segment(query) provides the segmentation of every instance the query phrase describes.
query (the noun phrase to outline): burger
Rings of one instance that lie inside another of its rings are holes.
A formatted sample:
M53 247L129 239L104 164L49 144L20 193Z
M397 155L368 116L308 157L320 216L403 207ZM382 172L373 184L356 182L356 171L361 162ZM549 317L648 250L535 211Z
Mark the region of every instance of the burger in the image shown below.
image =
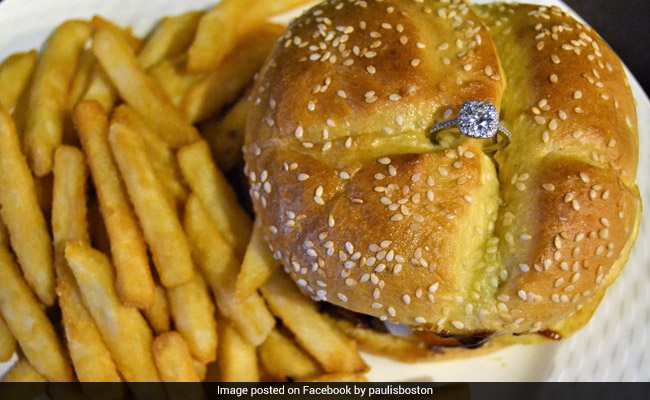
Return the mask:
M251 96L254 105L249 115L244 153L254 211L270 248L297 286L366 349L405 360L472 354L466 348L496 349L504 345L566 337L584 325L625 264L638 231L642 204L635 181L639 154L635 106L621 61L594 31L558 8L519 4L473 5L461 0L328 0L309 10L290 24L260 73Z

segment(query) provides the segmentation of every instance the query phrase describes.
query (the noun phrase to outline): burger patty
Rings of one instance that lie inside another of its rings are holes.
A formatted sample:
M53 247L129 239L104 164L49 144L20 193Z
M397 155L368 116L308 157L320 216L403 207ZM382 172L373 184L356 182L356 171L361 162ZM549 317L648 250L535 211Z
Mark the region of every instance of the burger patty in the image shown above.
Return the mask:
M424 343L428 348L451 347L463 347L469 349L473 349L478 348L485 344L488 340L494 336L494 332L481 332L470 335L462 335L456 336L448 335L444 333L440 334L424 331L414 331L408 337L413 340ZM350 322L361 328L370 329L383 334L391 334L385 323L378 318L368 315L351 311L324 301L320 303L320 312L327 314L332 317Z

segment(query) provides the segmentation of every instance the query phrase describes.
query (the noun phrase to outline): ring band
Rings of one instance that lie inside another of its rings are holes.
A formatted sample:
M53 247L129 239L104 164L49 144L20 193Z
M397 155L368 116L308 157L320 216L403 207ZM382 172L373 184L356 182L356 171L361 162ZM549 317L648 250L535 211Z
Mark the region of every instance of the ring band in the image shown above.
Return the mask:
M467 101L460 107L458 118L453 119L436 124L430 130L430 134L434 136L440 131L448 128L457 125L461 134L472 138L489 139L501 133L502 141L497 141L494 145L485 147L483 151L490 152L496 151L509 145L512 139L512 134L504 126L500 124L497 110L495 106L488 102L474 101Z

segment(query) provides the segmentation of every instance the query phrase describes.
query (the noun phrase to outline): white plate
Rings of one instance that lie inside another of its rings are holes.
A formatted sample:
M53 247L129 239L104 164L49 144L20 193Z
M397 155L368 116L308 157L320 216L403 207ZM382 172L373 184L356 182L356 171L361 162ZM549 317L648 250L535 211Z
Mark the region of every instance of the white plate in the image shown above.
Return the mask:
M368 376L370 380L379 381L430 380L439 381L620 381L650 381L650 292L646 289L650 281L650 218L646 212L641 225L639 236L628 263L621 276L609 291L588 326L569 339L535 346L514 346L489 355L462 360L433 363L403 364L370 355L365 356L372 368ZM50 32L64 20L72 18L88 18L95 14L99 14L122 25L133 26L135 34L144 35L163 16L195 9L207 9L217 0L56 0L5 0L0 5L0 61L12 53L40 47ZM646 152L650 147L650 101L634 78L628 74L638 106L639 130L641 155L638 182L645 206L650 204L650 175L641 171L650 171L650 159ZM528 0L534 3L567 7L558 0ZM8 367L10 363L0 364L0 377Z

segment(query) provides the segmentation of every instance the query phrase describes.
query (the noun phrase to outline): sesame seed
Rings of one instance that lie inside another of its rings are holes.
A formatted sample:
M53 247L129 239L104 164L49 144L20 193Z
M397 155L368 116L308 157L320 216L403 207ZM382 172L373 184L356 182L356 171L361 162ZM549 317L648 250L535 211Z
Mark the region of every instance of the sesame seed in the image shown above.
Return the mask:
M305 173L302 173L298 175L298 181L306 181L310 177L309 175Z
M403 302L407 305L409 305L411 303L411 299L409 295L405 294L402 297Z
M452 321L452 325L457 329L463 329L465 324L460 321Z
M370 65L366 67L366 71L370 74L375 74L376 72L376 68L374 66Z
M578 99L582 98L582 92L578 90L573 93L573 97L574 99Z
M384 157L377 159L378 163L379 163L383 165L387 165L390 164L391 161L390 158Z
M422 317L416 317L415 320L416 324L417 323L423 324L426 323L426 319Z
M420 60L418 59L415 59L411 60L410 64L412 67L416 67L420 64Z
M579 211L580 210L580 206L577 200L575 199L573 200L572 201L572 207L575 211Z
M341 293L337 293L337 297L343 302L347 302L348 300L346 295L345 297L345 295Z

